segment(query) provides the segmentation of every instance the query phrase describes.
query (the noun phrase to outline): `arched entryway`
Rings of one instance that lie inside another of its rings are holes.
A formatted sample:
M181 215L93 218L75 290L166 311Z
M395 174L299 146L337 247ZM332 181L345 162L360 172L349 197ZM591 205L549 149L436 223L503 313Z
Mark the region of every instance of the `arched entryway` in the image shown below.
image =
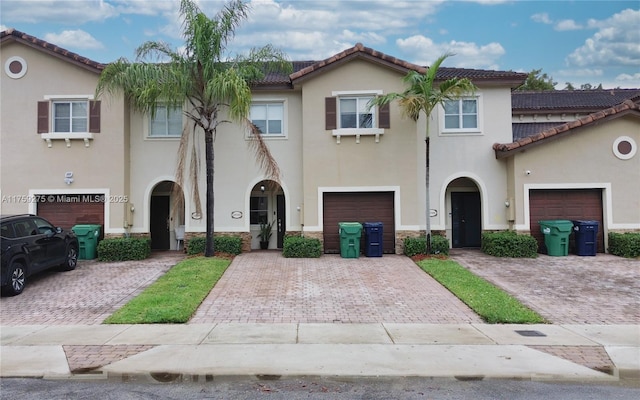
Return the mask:
M283 248L283 242L286 231L286 205L284 193L282 188L277 182L269 180L264 180L255 184L251 190L250 199L250 228L252 235L251 249L266 249ZM268 236L269 231L271 234L267 241L265 235Z
M482 224L481 205L481 196L480 191L476 183L472 180L468 178L457 178L450 183L447 188L447 193L449 198L450 234L451 243L453 248L476 247L480 247L481 243Z
M161 181L155 185L151 193L149 208L149 229L151 240L151 246L152 250L174 250L179 248L180 244L176 237L176 230L184 229L185 220L184 213L184 195L180 186L171 181Z

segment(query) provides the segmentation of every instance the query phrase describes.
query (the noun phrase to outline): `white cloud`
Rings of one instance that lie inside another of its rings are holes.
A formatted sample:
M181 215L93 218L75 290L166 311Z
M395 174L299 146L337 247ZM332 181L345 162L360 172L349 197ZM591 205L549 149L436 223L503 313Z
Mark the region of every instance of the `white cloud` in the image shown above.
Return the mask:
M585 68L587 69L566 69L557 71L553 76L565 77L569 77L590 78L599 77L603 76L603 69L591 69Z
M62 0L40 0L36 1L14 0L2 1L2 7L3 19L18 22L33 23L48 22L52 22L71 25L83 24L88 22L103 21L118 14L118 12L112 4L103 0L86 0L82 1Z
M639 87L640 79L640 71L639 73L631 74L626 74L626 73L616 76L616 81L624 81L622 82L629 81L634 81L637 86L635 87Z
M571 19L567 19L567 20L558 21L554 28L557 31L564 31L579 30L583 28L583 27Z
M552 24L553 23L548 14L546 13L538 13L531 16L531 20L538 23L548 24Z
M44 40L48 42L53 43L62 47L87 50L85 49L98 50L104 48L103 44L98 41L85 31L81 30L65 30L59 34L49 33L44 36Z
M640 66L640 28L640 11L627 9L605 20L598 21L590 20L588 26L599 29L596 33L585 41L584 45L574 50L566 59L567 65L580 67L589 66L611 66L615 65Z
M498 69L498 59L505 54L505 50L500 44L495 42L484 45L478 45L472 42L452 41L444 43L436 43L429 38L422 35L415 35L404 39L398 39L396 43L403 53L413 56L412 62L421 65L429 65L443 54L449 52L456 55L446 60L446 66L464 68L481 68Z

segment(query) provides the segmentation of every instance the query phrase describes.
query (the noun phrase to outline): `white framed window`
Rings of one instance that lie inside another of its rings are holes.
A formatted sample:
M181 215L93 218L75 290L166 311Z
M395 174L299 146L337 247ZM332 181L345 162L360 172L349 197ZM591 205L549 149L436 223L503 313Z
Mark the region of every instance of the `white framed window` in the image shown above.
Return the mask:
M390 128L390 109L388 104L384 106L376 107L369 107L369 104L375 97L383 94L383 90L361 90L359 91L332 91L332 97L325 98L325 129L330 130L336 139L336 143L339 144L342 136L355 136L356 143L360 143L361 136L374 136L377 144L385 130Z
M89 112L88 114L89 105L89 101L66 101L58 100L52 102L53 114L52 129L54 133L84 133L88 132L88 126Z
M266 223L268 222L268 198L265 196L250 196L250 224L256 225Z
M44 101L37 102L37 132L46 143L48 147L52 147L52 140L64 140L67 147L71 147L71 140L79 139L84 141L85 147L89 147L90 140L94 139L94 133L101 133L101 102L93 99L93 95L44 95Z
M285 136L284 126L285 128L285 107L283 101L278 101L274 102L253 102L250 109L250 118L252 122L262 135L267 136Z
M373 100L373 96L352 96L339 97L338 109L339 107L339 129L366 129L377 128L376 109L375 107L368 108L369 102Z
M179 137L182 135L183 121L183 112L182 107L174 107L166 105L158 105L154 116L150 116L149 131L149 137Z
M442 133L481 133L480 106L479 97L465 97L459 99L446 101L443 105L443 120Z

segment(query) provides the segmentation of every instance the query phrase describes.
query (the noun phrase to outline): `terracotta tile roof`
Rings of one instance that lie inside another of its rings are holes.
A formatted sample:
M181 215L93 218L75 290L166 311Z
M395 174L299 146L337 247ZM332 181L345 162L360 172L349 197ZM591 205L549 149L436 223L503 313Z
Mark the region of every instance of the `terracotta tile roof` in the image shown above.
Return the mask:
M365 46L361 43L357 43L354 47L345 50L333 56L321 61L314 62L302 69L296 70L289 76L292 83L302 80L314 75L319 72L340 64L353 58L360 57L366 58L382 64L397 70L402 73L406 73L412 70L422 73L425 73L428 67L417 65L388 55ZM486 84L497 83L503 85L508 84L514 87L521 85L529 74L524 73L519 73L508 71L497 71L473 69L453 68L448 68L442 67L438 69L437 79L444 80L454 78L454 77L470 79L477 83L481 82Z
M4 43L7 41L13 40L46 52L57 57L93 71L99 73L104 69L105 65L87 58L38 38L16 30L11 28L4 31L0 32L0 43Z
M511 71L500 71L490 70L470 69L460 68L440 67L438 70L437 78L442 80L454 78L466 78L471 80L475 83L494 84L504 85L508 84L513 88L520 86L526 79L528 75L527 73L519 73Z
M513 142L523 138L537 134L543 131L560 125L565 122L546 122L542 123L512 123Z
M640 89L612 89L610 90L579 90L531 91L516 91L512 92L512 109L514 114L549 113L559 113L564 112L568 113L585 112L591 113L606 108L612 107L629 99L636 100L640 98Z
M353 58L362 57L370 59L405 73L411 70L414 70L423 73L427 70L425 67L410 63L377 51L365 46L361 43L357 43L356 45L324 60L315 62L300 70L293 72L289 77L292 82L300 81L314 75L319 72L333 67Z
M493 147L497 158L502 158L510 156L517 152L533 146L543 144L547 139L564 136L573 133L575 129L595 124L630 113L633 113L640 118L640 104L630 100L626 100L623 102L614 106L588 115L580 118L545 130L535 135L523 138L511 143L502 144L498 143L494 144Z

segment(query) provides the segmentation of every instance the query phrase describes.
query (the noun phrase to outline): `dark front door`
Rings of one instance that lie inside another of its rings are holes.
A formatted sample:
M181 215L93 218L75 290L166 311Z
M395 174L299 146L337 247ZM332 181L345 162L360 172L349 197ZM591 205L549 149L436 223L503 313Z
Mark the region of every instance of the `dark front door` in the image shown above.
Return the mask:
M152 250L168 250L170 242L169 225L169 196L151 196L151 217L150 224L151 246Z
M277 221L277 248L283 248L283 242L286 231L286 224L285 199L284 195L277 195L277 217L276 215Z
M452 212L452 247L456 248L465 247L480 247L481 243L481 205L479 192L454 192L451 194Z

